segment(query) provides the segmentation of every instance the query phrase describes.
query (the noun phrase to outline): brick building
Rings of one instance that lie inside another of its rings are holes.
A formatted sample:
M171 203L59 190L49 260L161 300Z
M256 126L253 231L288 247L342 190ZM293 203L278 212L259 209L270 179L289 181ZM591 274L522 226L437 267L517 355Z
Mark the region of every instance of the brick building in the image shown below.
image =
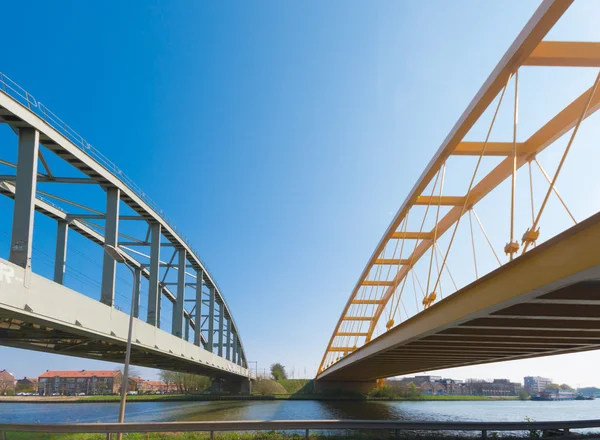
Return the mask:
M146 380L141 378L131 378L130 381L129 390L136 391L140 393L166 393L170 390L167 384L163 382Z
M16 388L19 390L24 390L28 391L37 392L38 390L38 379L36 378L30 378L24 377L24 378L17 381Z
M4 395L15 390L16 385L16 381L14 376L6 370L0 370L0 395Z
M79 371L47 371L39 376L38 385L40 394L49 395L56 393L63 395L86 394L115 394L119 392L122 376L120 371L116 370L94 371L81 370Z

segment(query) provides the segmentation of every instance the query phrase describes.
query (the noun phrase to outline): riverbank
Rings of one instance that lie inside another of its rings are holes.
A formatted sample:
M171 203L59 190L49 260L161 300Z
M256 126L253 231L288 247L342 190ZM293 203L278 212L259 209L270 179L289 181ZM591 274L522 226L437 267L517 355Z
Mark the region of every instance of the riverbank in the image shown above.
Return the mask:
M227 432L227 433L214 433L214 439L227 440L297 440L306 439L305 434L273 432L257 432L253 433ZM31 433L15 433L11 432L6 435L11 440L106 440L106 434L53 434ZM309 439L316 440L367 440L398 439L393 431L375 431L371 433L323 434L310 433ZM208 440L213 438L207 433L181 433L137 434L124 434L123 438L127 440ZM432 433L422 434L407 432L401 434L401 438L415 440L462 440L475 438L472 436L453 436ZM572 434L564 438L571 440L581 439L598 440L598 434ZM531 438L529 433L521 436L515 435L503 435L502 440L525 439Z
M241 401L254 400L258 401L279 400L302 400L325 401L449 401L485 401L518 400L517 396L492 397L488 396L422 396L418 398L377 398L361 396L339 396L331 394L284 394L262 395L222 395L200 394L170 394L168 395L133 395L127 396L127 400L133 402L187 402L210 401ZM0 403L108 403L120 401L120 396L116 395L102 396L0 396Z

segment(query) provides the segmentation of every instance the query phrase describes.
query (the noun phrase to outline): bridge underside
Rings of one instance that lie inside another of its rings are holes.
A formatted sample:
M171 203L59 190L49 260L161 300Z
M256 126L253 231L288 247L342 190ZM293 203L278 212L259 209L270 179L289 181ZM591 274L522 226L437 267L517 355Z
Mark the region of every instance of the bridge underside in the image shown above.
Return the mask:
M124 362L129 315L32 273L26 274L25 270L0 258L0 345L59 354L120 363ZM134 322L131 361L135 365L201 374L209 377L235 380L248 377L248 370L201 348L161 330L136 318Z
M316 379L325 381L358 382L424 371L600 349L600 215L596 214L529 252L460 290L350 354L322 373Z

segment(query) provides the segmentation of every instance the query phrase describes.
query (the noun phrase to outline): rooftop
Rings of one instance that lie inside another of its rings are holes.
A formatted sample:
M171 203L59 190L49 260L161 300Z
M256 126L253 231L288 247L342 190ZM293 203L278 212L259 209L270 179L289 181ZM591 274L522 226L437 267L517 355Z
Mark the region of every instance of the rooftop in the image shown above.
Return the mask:
M120 374L120 370L106 370L92 371L88 370L70 371L49 371L49 370L38 377L43 378L50 378L57 377L76 378L99 377L114 377Z

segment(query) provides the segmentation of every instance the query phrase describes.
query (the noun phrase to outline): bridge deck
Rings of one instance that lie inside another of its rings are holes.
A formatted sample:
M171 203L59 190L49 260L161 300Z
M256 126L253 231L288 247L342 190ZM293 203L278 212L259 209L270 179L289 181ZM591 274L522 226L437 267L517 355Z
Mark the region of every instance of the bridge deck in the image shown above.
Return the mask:
M39 351L122 363L127 339L129 315L33 273L26 274L24 269L0 258L0 344ZM164 368L222 378L246 377L249 373L247 369L142 321L137 318L134 322L131 362L136 365L155 368Z
M465 287L348 355L319 375L316 379L339 381L363 381L430 370L591 350L600 348L600 243L600 214L596 214L518 258Z

